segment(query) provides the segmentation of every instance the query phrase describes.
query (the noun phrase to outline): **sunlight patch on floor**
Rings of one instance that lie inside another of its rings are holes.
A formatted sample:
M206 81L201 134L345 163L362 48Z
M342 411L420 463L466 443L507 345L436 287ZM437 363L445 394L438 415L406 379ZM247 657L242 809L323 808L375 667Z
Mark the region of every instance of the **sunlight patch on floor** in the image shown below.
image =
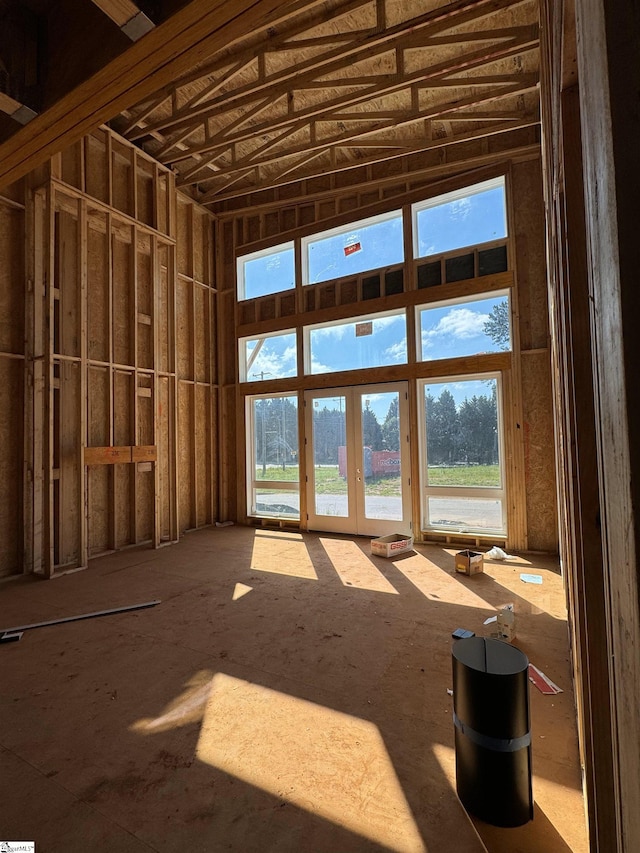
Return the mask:
M212 673L206 669L192 676L184 692L172 702L161 715L155 718L143 718L132 725L131 730L139 734L154 734L187 725L201 720L209 697L212 683Z
M399 853L415 853L426 850L378 728L374 724L311 702L219 673L213 679L196 751L199 759L273 795Z
M550 822L572 851L585 849L585 827L579 820L567 821L567 814L579 815L584 812L584 801L579 777L576 778L576 787L562 785L534 773L532 782L534 797L534 820L536 809L542 811L546 818Z
M442 770L444 775L448 780L455 791L456 787L455 766L455 752L453 748L439 743L432 744L432 750L436 759ZM453 718L451 724L453 739Z
M426 597L432 600L455 605L486 609L495 612L495 608L486 602L482 597L452 575L436 565L421 554L417 552L408 557L394 561L394 569L400 572ZM469 583L473 583L473 578L468 578Z
M346 586L377 592L392 594L399 594L392 585L380 572L372 561L355 542L341 539L320 538L320 542L324 548L342 582Z
M257 531L255 535L250 568L254 571L260 571L307 579L317 580L318 578L306 545L300 534L277 531Z
M253 588L245 584L238 582L235 586L232 598L233 602L241 598L253 590Z

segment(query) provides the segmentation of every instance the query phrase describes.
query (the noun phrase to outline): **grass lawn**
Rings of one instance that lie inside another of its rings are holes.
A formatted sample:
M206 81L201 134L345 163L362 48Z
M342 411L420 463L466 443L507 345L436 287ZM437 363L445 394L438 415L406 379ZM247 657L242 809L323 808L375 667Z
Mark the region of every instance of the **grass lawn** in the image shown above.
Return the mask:
M471 466L441 467L428 467L429 485L436 486L469 486L500 487L500 471L498 465L473 465Z
M437 486L464 486L499 487L500 483L499 465L487 466L428 467L429 484ZM338 474L338 466L319 466L315 470L316 494L347 494L347 482ZM264 481L277 481L296 482L300 476L298 466L287 466L284 471L281 466L267 467L263 475L262 466L256 466L256 479ZM367 481L367 494L386 496L400 495L400 477L370 477Z

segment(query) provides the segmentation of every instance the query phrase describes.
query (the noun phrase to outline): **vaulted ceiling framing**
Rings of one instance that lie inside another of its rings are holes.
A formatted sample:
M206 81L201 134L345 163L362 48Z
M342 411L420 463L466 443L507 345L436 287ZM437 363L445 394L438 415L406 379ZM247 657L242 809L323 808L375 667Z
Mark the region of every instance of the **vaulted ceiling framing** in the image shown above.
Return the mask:
M503 136L503 152L522 143L516 131L539 124L539 40L537 3L527 0L478 0L426 6L423 2L390 0L349 0L345 2L295 3L279 22L202 61L197 68L126 111L111 122L112 126L176 172L178 185L215 211L226 201L290 183L426 151L438 151L444 161L453 145Z

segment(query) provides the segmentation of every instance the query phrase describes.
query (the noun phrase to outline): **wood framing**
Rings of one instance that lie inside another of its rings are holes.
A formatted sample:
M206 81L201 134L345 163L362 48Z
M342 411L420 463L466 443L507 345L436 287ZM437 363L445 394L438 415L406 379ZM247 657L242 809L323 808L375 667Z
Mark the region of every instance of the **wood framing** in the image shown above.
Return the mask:
M339 5L330 12L313 3L269 30L269 37L256 41L252 35L197 68L121 115L113 124L131 140L138 140L162 162L179 170L179 186L196 187L197 199L215 209L226 200L329 174L334 176L392 159L434 154L437 162L453 155L458 146L513 134L538 124L538 32L536 3L508 0L464 0L425 12L423 4L409 3L401 10L387 0L357 0Z
M87 565L91 556L135 544L175 542L182 530L213 523L217 506L215 436L217 397L212 341L215 310L211 216L189 199L178 202L171 174L105 128L55 157L39 177L43 186L27 193L26 216L32 237L27 246L27 326L25 431L25 569L47 575ZM185 387L191 399L188 419L180 419L177 406ZM186 501L180 501L181 483L194 483ZM190 447L189 464L181 469L178 454ZM182 314L181 292L188 293L188 314ZM19 556L10 571L19 570ZM12 205L13 217L22 214Z
M219 0L192 0L188 4L85 81L61 97L56 103L30 123L28 129L19 130L0 146L0 187L17 180L50 157L73 144L137 100L148 97L159 87L168 85L205 56L219 50L253 29L261 29L283 15L280 0L239 0L232 4ZM287 3L286 8L297 4Z

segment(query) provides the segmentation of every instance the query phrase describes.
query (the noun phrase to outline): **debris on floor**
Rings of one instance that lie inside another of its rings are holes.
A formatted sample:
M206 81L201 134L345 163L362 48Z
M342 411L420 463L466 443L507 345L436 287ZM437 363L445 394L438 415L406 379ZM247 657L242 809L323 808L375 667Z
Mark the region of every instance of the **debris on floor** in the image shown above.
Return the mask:
M452 637L455 639L469 638L475 636L475 632L462 628L458 628L452 632Z
M507 554L504 550L497 546L493 546L489 551L485 552L485 558L492 560L506 560L517 559L515 556Z
M8 642L15 641L20 639L24 631L37 628L52 626L64 623L89 619L135 610L143 609L155 606L160 603L160 600L154 600L144 603L119 607L106 610L92 612L73 616L54 619L10 628L0 629L0 642Z
M483 553L468 550L464 550L455 554L454 561L456 572L471 576L483 572Z
M524 583L538 584L538 585L543 583L543 579L541 575L524 573L520 573L520 578Z
M529 664L528 671L529 679L543 694L550 695L554 695L563 692L557 685L536 667L532 664Z

